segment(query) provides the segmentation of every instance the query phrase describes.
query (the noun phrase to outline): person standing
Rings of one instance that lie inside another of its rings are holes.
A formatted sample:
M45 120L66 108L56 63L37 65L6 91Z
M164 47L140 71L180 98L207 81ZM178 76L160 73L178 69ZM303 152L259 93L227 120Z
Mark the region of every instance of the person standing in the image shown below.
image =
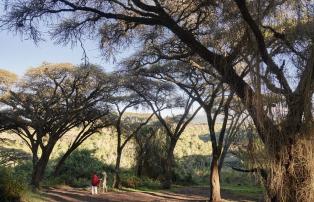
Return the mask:
M98 194L97 190L98 184L99 186L100 180L99 178L96 174L96 172L93 172L92 179L91 178L92 190L92 195L97 194Z
M106 190L107 193L107 174L105 171L101 174L103 174L103 178L102 182L103 194Z

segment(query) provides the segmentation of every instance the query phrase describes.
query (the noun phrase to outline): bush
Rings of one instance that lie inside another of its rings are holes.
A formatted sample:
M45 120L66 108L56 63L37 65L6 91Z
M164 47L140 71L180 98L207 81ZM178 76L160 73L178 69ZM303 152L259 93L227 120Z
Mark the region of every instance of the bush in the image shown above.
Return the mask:
M122 186L129 188L141 188L156 189L160 188L160 181L152 179L148 177L142 177L140 178L135 175L129 171L127 171L122 173L121 174L121 182Z
M140 187L143 187L151 189L157 189L161 188L161 186L160 181L156 180L146 177L142 177L141 180Z
M135 188L140 186L141 180L139 177L132 175L133 176L128 175L124 176L126 175L122 175L121 178L121 182L122 186L130 188Z
M26 161L22 163L17 165L16 167L15 165L13 172L14 176L15 176L21 180L25 182L29 182L31 181L31 177L33 168L32 162L30 161Z
M68 158L65 162L60 171L60 177L59 175L60 180L71 186L78 187L85 187L90 185L90 181L92 173L95 172L100 173L103 171L107 171L106 169L107 167L100 161L92 156L93 151L84 149L85 150L78 150L73 152Z
M232 170L229 168L223 168L221 172L221 180L222 184L232 184L239 185L254 186L258 184L258 183L255 178L251 173L243 173L236 171Z
M75 178L72 180L70 185L74 187L86 187L90 186L90 180L86 178Z
M1 167L0 170L0 201L3 202L9 202L20 201L22 195L25 190L25 185L24 181L15 177L14 176L12 172L7 168Z
M192 155L190 156L186 156L179 158L181 159L176 159L176 163L173 170L174 171L173 175L174 179L173 180L177 183L185 185L188 184L194 184L201 183L199 184L208 183L209 176L210 172L210 160L209 156L203 155Z

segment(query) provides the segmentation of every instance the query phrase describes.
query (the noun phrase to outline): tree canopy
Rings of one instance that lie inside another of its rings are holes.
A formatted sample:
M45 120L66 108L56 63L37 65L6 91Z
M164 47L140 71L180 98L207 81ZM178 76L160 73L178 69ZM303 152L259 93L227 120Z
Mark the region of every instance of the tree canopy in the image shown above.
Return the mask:
M51 153L58 140L72 129L79 127L80 131L77 135L77 140L80 141L108 124L106 120L101 121L99 120L109 114L110 110L109 106L106 102L112 99L111 94L112 89L106 80L106 75L96 67L92 66L84 66L78 67L68 64L43 64L42 66L30 69L16 84L11 87L6 96L1 97L1 129L10 131L16 134L23 139L32 152L33 158L33 168L32 185L38 187Z
M265 145L269 158L269 173L266 186L269 197L274 201L309 201L314 200L313 187L308 189L307 184L312 184L314 168L310 165L313 160L313 150L311 146L313 142L313 117L312 113L314 85L314 47L313 43L314 29L314 6L312 1L302 0L298 1L290 0L260 0L256 1L240 0L227 1L183 0L153 0L149 1L137 0L80 1L70 0L26 0L7 2L7 10L0 20L1 27L25 34L36 41L41 40L43 28L41 24L45 23L53 39L60 43L72 43L83 39L97 37L102 51L108 57L120 49L133 46L140 47L137 54L133 55L135 67L166 60L183 60L204 72L210 74L214 71L220 76L220 80L228 85L242 101L250 115L258 131L259 136ZM281 99L284 106L284 112L280 120L274 120L265 108L264 99L270 92L276 94ZM241 76L238 70L247 66L251 78ZM302 179L297 177L306 175Z

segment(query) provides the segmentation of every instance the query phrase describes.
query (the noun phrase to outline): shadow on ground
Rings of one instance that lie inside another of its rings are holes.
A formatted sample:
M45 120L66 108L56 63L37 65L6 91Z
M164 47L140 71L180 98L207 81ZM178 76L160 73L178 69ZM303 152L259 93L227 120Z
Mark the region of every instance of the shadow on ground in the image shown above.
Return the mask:
M111 202L121 202L119 201L131 202L140 201L138 202L159 201L208 201L209 197L209 187L192 187L180 188L176 190L172 191L150 192L128 192L124 191L118 192L112 192L100 193L97 195L93 195L86 189L77 189L68 187L66 188L48 188L43 190L43 194L46 202ZM234 201L247 202L258 201L255 199L241 196L237 196L231 193L223 192L222 195L225 200L223 201Z

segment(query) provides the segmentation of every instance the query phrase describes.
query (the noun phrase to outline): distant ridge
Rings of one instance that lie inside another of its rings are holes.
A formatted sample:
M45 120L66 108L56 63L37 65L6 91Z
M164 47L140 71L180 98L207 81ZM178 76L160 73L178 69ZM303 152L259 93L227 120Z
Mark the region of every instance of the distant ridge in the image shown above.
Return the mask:
M192 121L192 123L197 124L207 124L207 119L205 114L199 114L201 115L196 115Z

